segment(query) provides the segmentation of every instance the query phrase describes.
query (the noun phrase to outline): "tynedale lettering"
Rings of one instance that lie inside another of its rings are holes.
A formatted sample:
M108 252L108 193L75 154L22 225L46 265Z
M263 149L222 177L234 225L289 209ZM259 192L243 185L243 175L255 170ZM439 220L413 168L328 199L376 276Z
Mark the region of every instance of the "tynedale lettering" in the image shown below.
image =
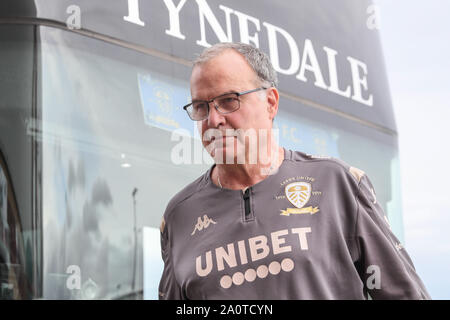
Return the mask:
M196 5L200 38L194 42L199 46L210 47L213 42L227 42L238 41L260 47L261 41L268 45L271 62L278 73L294 77L301 82L313 82L314 86L370 107L374 105L374 98L369 89L368 82L368 69L366 63L354 57L348 56L344 59L339 56L338 50L325 46L318 50L311 39L295 39L289 31L271 23L223 5L213 5L205 0L197 0L190 2L186 0L177 1L169 0L162 0L167 10L168 27L165 31L166 35L182 41L188 41L194 37L186 33L185 26L180 22L180 18L185 12L185 5ZM151 22L141 15L140 5L148 4L138 0L128 0L128 14L123 17L123 21L133 24L141 28L148 28L150 32L154 32ZM279 44L287 45L291 59L280 61ZM348 71L351 76L351 83L342 84L341 74ZM215 39L207 39L207 30L212 30L216 37ZM239 38L233 32L234 25L239 31ZM218 17L225 18L225 25L220 23ZM329 75L326 79L324 75Z

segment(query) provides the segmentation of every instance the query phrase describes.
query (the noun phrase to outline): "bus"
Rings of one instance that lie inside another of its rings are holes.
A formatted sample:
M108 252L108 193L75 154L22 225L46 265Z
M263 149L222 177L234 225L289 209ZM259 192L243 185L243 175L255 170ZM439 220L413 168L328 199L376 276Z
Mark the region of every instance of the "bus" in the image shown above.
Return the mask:
M192 60L205 48L215 43L237 41L252 44L268 54L279 77L280 107L274 124L282 147L311 154L338 158L366 172L374 184L378 202L383 206L392 229L399 239L403 241L403 231L397 133L377 22L377 9L371 0L298 0L294 1L176 0L2 0L0 4L0 299L157 299L162 266L159 225L168 201L173 195L208 169L213 161L203 151L196 127L181 108L190 101L189 80Z

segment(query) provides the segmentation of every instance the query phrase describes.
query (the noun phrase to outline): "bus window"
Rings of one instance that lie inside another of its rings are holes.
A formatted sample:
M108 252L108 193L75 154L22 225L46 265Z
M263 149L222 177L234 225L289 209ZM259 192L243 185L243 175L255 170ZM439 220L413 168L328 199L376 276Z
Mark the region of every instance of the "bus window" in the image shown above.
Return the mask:
M143 226L158 231L162 215L169 200L178 190L202 174L209 164L176 165L171 159L173 146L179 142L172 140L172 130L182 129L190 135L189 139L200 148L200 141L193 139L194 125L180 108L189 98L187 78L171 76L163 73L161 69L172 70L173 66L149 56L83 36L47 27L41 27L41 90L40 95L42 118L36 125L36 134L42 143L43 261L43 298L86 299L119 298L142 295L143 285ZM159 237L155 237L156 244L149 254L160 262ZM158 283L160 274L151 273L152 283ZM182 66L180 73L188 74L189 68Z
M20 219L18 215L16 203L8 177L5 163L0 153L0 299L25 299L30 297L28 280L25 274L25 257L26 251L24 250L22 228Z

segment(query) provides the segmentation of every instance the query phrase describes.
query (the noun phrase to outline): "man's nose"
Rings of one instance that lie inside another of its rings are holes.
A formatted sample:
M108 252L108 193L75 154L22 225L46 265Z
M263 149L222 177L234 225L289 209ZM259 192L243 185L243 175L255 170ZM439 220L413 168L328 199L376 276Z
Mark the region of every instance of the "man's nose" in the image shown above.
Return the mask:
M218 128L220 124L221 125L224 125L225 121L225 118L223 114L219 113L215 107L215 106L214 102L211 102L209 106L210 106L209 110L209 114L207 119L208 121L208 127L211 128Z

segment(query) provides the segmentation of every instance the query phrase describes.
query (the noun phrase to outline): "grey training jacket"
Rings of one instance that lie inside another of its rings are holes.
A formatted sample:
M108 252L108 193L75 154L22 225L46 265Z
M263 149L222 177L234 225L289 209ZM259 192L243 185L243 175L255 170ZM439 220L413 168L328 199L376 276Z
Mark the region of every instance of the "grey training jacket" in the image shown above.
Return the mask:
M164 214L161 226L161 243L164 268L159 287L159 299L367 299L369 294L372 299L431 299L417 274L409 255L392 232L382 209L377 200L371 183L364 172L336 159L319 158L285 149L285 158L277 172L244 191L239 190L221 189L212 182L210 176L213 167L171 199Z

